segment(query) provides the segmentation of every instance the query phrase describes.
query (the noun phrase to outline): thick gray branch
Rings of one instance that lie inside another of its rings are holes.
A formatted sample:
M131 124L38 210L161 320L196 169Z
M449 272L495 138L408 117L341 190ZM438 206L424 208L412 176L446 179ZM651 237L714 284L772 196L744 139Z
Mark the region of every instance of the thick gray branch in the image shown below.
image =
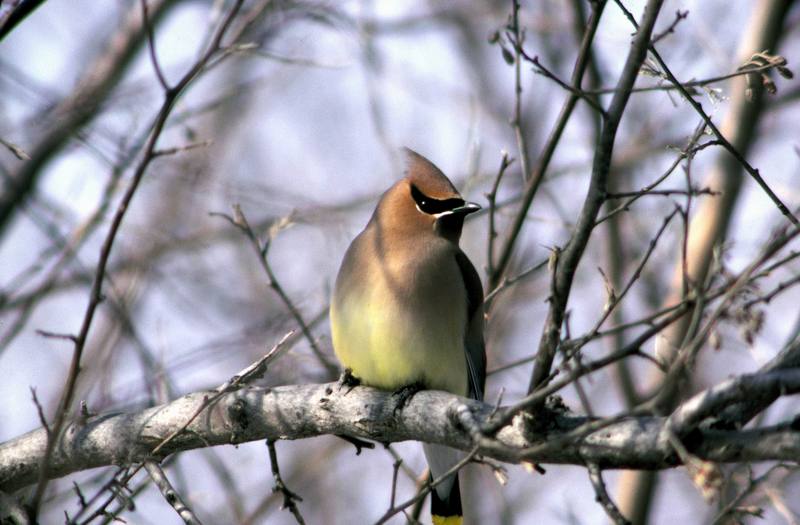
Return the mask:
M446 444L467 451L479 440L481 454L503 461L516 462L524 459L538 463L595 464L602 468L660 469L674 466L679 463L664 434L666 418L650 416L623 419L604 425L593 424L591 431L582 432L579 427L591 422L586 417L547 414L546 431L534 433L524 416L519 416L492 439L475 432L493 413L495 407L442 392L424 391L416 394L404 409L395 414L392 394L360 386L347 393L335 384L285 386L272 389L249 388L224 395L191 423L186 430L161 449L159 456L196 448L266 439L297 439L328 434L344 434L386 442L415 440ZM200 392L187 395L167 404L133 413L103 415L71 423L53 452L50 476L57 477L95 467L136 463L147 459L154 448L189 419L212 393ZM793 460L800 456L800 432L788 425L748 431L697 431L687 444L698 457L720 462L751 460ZM35 482L47 439L44 429L38 429L0 445L0 491L13 491Z
M592 173L587 194L570 240L556 261L547 317L541 337L528 392L531 393L545 384L550 376L573 281L579 264L592 233L600 210L607 197L610 168L617 132L639 71L645 58L653 29L664 0L649 0L646 5L641 24L631 43L630 49L600 134L592 166Z

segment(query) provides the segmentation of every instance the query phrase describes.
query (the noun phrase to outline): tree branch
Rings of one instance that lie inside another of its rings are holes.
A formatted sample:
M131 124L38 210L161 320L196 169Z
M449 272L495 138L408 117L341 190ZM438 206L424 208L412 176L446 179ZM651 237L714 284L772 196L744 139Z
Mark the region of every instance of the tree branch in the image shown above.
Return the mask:
M800 228L800 222L773 191L761 176L759 170L752 166L732 143L728 141L699 103L693 98L684 85L673 74L656 49L653 43L649 43L648 49L668 80L680 93L690 105L700 116L716 137L718 142L739 162L744 170L753 178L779 210L794 226ZM617 1L618 5L623 11L637 30L641 32L641 29L621 2Z
M588 191L573 234L560 256L554 271L553 286L548 313L529 386L529 393L540 387L547 381L560 337L561 329L574 276L597 219L598 214L605 200L608 178L617 130L639 71L646 55L652 32L663 0L650 0L646 5L641 26L633 40L626 62L618 82L618 90L610 103L601 133L593 162L591 179Z
M159 464L151 460L146 460L144 466L151 478L158 488L167 502L187 525L203 525L197 517L193 511L189 508L173 487L162 468Z
M514 248L527 216L530 207L552 159L556 148L560 141L564 130L580 97L574 92L570 92L561 109L558 120L550 134L537 163L527 183L521 205L515 217L494 268L494 272L489 279L488 288L493 289L498 287L510 262ZM584 74L590 63L592 43L601 17L606 4L606 0L601 0L594 5L586 27L571 78L571 86L580 91Z
M477 448L478 454L503 461L586 465L590 463L602 468L661 469L677 466L680 462L666 436L668 418L645 415L596 420L560 412L547 413L546 430L540 430L543 422L522 415L491 437L480 432L497 407L443 392L426 390L415 395L401 411L395 412L396 403L390 393L366 387L343 390L336 383L285 386L269 389L250 387L222 395L179 433L175 434L216 391L194 392L169 403L132 413L108 414L70 423L52 451L48 474L54 478L90 468L135 463L153 458L153 450L169 436L175 436L158 450L155 460L183 450L260 440L299 439L321 435L344 434L384 442L414 440L443 444L467 451ZM743 431L695 430L689 443L693 455L714 462L793 460L800 456L800 430L793 422L777 426ZM14 491L34 483L47 448L47 432L41 428L0 445L0 491ZM786 395L798 391L794 382L781 389ZM576 432L588 423L590 430ZM559 446L540 446L557 441Z
M119 27L102 47L103 52L87 66L73 91L48 112L47 118L38 119L37 129L30 133L37 141L26 149L31 159L22 164L8 175L6 188L0 194L0 234L6 228L17 208L33 190L44 167L67 143L70 137L98 115L98 110L107 99L126 71L145 36L146 30L140 6L132 6ZM149 23L156 26L173 5L177 4L177 0L156 0L149 5ZM32 6L38 2L30 1L25 3ZM8 23L4 26L10 30L12 26ZM22 6L16 10L21 11Z
M593 463L588 466L589 477L596 494L596 501L601 505L611 521L616 525L629 525L630 523L620 512L616 505L608 494L602 475L601 470Z
M62 429L72 403L81 366L82 356L97 308L103 299L102 286L104 282L106 269L117 234L128 209L142 179L153 158L155 147L167 120L176 102L193 80L202 73L208 62L219 51L221 42L242 4L242 0L237 0L217 29L211 43L201 56L189 69L175 86L165 91L162 105L151 127L151 132L143 151L143 155L133 174L130 182L116 210L102 245L87 307L83 319L79 333L75 336L73 354L52 427L53 438L42 461L40 479L30 505L34 518L44 493L48 476L47 469L49 464L47 460Z

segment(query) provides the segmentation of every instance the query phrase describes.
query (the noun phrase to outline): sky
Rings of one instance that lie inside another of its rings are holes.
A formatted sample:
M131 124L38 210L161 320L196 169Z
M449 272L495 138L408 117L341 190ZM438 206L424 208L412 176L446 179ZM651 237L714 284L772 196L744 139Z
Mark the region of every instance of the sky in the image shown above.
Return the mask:
M343 251L366 222L378 197L403 172L399 147L411 147L434 161L470 199L484 204L503 150L519 158L513 127L514 71L486 37L506 24L508 2L363 2L313 4L329 17L324 23L277 8L249 38L260 53L241 51L200 79L180 101L158 146L165 148L210 140L211 144L152 163L125 221L111 262L137 261L135 271L111 272L114 300L124 303L138 335L126 334L109 308L102 307L92 334L79 395L100 411L124 410L220 383L260 355L294 324L268 286L245 240L213 213L228 213L238 203L254 225L290 218L270 244L269 259L285 290L308 319L325 310ZM50 224L66 239L78 232L97 208L115 166L150 126L162 97L148 54L140 51L99 116L47 165L33 199L0 238L0 291L12 296L36 288L52 266ZM53 103L71 92L133 3L110 0L97 9L76 8L70 0L50 0L0 44L0 137L26 148L35 142L38 122L49 119ZM71 354L70 344L38 335L36 329L73 334L80 326L89 293L87 286L66 286L37 304L16 338L0 352L1 442L39 426L29 389L52 411L61 390ZM344 523L365 515L376 519L387 507L392 459L382 450L358 458L332 437L277 444L296 491L312 495L303 508L318 518L317 500ZM501 487L488 470L470 466L470 506L485 523L509 507L506 523L599 523L605 519L582 467L552 466L543 478L510 465L508 486ZM593 152L591 113L581 104L557 150L549 176L533 206L513 262L514 274L548 256L550 247L564 244L584 195ZM667 61L682 81L724 74L742 64L736 47L755 2L667 1L656 30L668 26L678 9L690 14L660 46ZM634 95L617 143L617 156L646 146L650 152L618 176L624 188L638 189L661 174L695 128L699 118L675 94ZM506 293L487 331L490 370L534 351L546 310L547 277L542 273ZM750 157L789 207L800 205L796 133L797 101L767 109ZM757 366L772 357L792 328L797 309L797 292L778 297L755 344L743 344L734 327L726 328L727 352L705 354L701 385ZM176 81L196 57L224 2L180 2L154 31L158 60L168 79ZM575 40L565 3L553 0L522 6L527 48L567 80L574 60ZM753 181L746 181L733 225L726 263L741 270L780 217ZM549 80L523 66L521 101L532 159L536 160L566 95ZM590 245L578 277L570 321L575 334L592 326L605 299L597 266L605 265L607 246L600 235ZM652 523L671 523L713 513L682 471L665 472ZM206 516L225 516L227 505L203 452L182 454L178 482ZM270 488L263 443L214 450L227 465L247 471L235 482L249 512ZM652 308L665 292L681 230L670 229L624 311L629 317ZM596 38L598 62L605 86L616 82L632 31L612 4L606 10ZM654 196L634 209L623 229L632 265L672 204ZM301 342L267 379L275 384L322 380L308 345ZM511 401L524 395L531 369L520 367L490 377L486 399ZM467 224L461 244L485 280L487 224L485 216ZM59 274L63 282L94 267L108 223L107 219L80 248L77 259ZM179 522L154 490L148 490L129 519L134 523ZM606 415L621 409L610 375L598 375L583 384ZM717 122L728 110L728 84L719 84L720 99L702 96L703 106ZM790 31L781 49L792 65L798 55L797 12L790 12ZM505 177L499 198L513 198L523 185L518 160ZM424 467L418 445L408 442L397 446L418 473ZM699 155L691 166L699 182L715 160L715 152ZM326 320L313 329L322 347L331 350ZM269 522L292 523L292 517L273 504ZM776 79L780 96L797 89L797 80ZM14 311L0 310L0 330L14 323ZM507 226L515 210L507 207L497 213L501 227ZM566 402L578 412L582 409L574 391L563 392ZM0 160L7 169L18 163L3 150ZM638 15L645 2L632 0L627 6ZM411 481L403 477L400 490L412 493ZM638 363L633 370L642 378L648 367ZM123 187L131 175L130 166L121 173ZM619 473L605 474L611 487ZM684 184L678 173L670 188ZM771 509L766 521L780 523ZM223 103L201 110L224 95Z

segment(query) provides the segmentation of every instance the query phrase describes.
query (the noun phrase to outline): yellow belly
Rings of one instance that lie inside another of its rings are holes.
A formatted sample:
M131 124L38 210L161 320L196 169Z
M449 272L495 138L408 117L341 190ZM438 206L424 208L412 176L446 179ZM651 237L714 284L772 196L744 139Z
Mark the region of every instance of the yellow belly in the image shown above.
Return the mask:
M461 395L467 395L467 367L464 346L464 337L466 322L466 309L454 305L465 304L463 297L453 297L453 293L445 293L422 304L405 304L400 300L381 294L378 287L364 291L357 297L331 304L332 337L335 353L344 366L350 369L364 384L391 391L419 381L428 389L444 390Z

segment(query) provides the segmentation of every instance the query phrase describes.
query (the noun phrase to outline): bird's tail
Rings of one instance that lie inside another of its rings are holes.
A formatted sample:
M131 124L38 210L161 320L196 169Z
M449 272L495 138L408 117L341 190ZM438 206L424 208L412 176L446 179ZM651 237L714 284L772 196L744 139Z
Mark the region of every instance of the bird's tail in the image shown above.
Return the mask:
M462 525L463 517L458 476L455 474L446 479L431 491L431 512L433 525ZM463 452L446 446L424 443L423 449L430 468L432 480L440 477L449 470L465 456Z
M442 499L435 489L431 492L431 512L433 525L462 525L463 519L462 509L458 477L456 474L450 493L446 498Z

